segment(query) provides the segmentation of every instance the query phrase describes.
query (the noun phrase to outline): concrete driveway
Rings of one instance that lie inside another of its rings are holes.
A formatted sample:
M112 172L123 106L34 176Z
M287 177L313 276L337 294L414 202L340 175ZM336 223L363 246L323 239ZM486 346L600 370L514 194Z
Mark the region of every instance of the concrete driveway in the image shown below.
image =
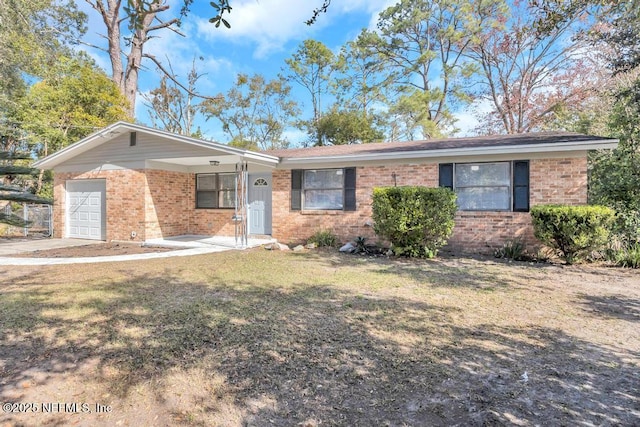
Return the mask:
M124 261L195 255L234 250L240 250L244 248L235 248L233 244L234 238L221 238L206 236L194 236L190 235L147 242L155 245L174 248L175 250L165 252L87 257L61 258L13 258L8 256L34 251L105 243L101 241L77 239L56 239L52 238L38 239L7 239L0 238L0 265L39 265L72 264ZM274 239L250 239L248 247L253 247L272 242Z
M77 246L83 246L91 244L99 244L104 242L95 240L75 239L57 239L53 238L37 239L18 239L14 238L8 239L4 239L0 238L0 256L14 255L17 254L42 250L55 249Z

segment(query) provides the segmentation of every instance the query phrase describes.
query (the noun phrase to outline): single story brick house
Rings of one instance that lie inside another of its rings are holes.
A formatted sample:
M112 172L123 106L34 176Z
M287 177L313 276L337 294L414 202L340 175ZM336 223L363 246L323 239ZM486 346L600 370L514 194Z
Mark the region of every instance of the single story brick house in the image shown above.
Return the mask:
M359 235L375 239L371 216L371 200L373 187L402 185L447 186L457 191L459 209L450 246L464 250L485 252L517 237L535 245L529 211L530 206L549 203L582 204L587 203L587 151L616 148L618 140L561 132L320 147L254 152L119 121L58 152L36 162L35 167L54 170L54 236L108 240L142 241L184 235L235 236L268 235L282 242L301 242L319 230L330 230L345 242Z

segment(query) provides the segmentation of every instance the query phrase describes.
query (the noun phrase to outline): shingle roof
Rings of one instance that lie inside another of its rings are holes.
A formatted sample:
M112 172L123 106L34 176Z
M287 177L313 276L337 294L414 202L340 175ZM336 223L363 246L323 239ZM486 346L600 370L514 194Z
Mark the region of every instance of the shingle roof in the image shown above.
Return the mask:
M330 156L341 156L353 154L375 154L422 151L470 148L483 148L507 146L530 146L542 144L591 142L610 141L612 138L599 137L567 132L543 132L541 133L533 133L509 135L498 135L443 139L437 139L402 142L371 143L365 144L328 146L293 149L283 149L262 151L262 153L282 158L318 158Z

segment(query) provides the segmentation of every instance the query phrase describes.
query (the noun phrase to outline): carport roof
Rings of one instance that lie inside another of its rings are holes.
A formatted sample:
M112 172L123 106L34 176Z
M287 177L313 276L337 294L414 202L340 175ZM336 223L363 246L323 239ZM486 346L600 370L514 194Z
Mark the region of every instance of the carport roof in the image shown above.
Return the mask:
M232 147L225 144L190 137L160 130L136 124L119 121L101 130L96 132L65 148L34 163L34 167L42 169L51 169L72 158L117 137L126 132L135 132L144 133L193 146L211 150L213 156L233 156L248 161L270 165L274 168L278 163L278 158L268 154Z

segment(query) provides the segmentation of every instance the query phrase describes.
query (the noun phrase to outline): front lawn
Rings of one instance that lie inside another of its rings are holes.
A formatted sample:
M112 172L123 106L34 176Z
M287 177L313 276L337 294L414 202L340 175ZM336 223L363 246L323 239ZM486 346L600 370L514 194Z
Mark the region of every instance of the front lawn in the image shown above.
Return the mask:
M122 263L40 267L0 267L0 402L19 402L0 414L0 425L246 425L348 425L637 425L640 421L640 279L637 271L604 267L535 265L463 258L443 258L430 261L387 260L316 251L301 254L256 250Z

